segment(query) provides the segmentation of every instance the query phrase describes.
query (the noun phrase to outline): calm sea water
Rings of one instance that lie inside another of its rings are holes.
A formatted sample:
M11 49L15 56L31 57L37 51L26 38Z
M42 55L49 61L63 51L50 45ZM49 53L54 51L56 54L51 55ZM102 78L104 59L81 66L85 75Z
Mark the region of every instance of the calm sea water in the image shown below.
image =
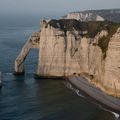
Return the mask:
M39 29L39 20L38 18L28 17L30 18L24 17L19 17L21 18L13 17L15 18L10 18L6 19L0 18L0 69L3 73L3 87L0 91L0 120L113 120L115 119L113 115L113 114L102 109L97 105L87 100L86 98L78 96L76 93L67 87L66 86L65 81L61 80L35 80L33 76L37 68L38 52L37 50L33 50L29 55L25 63L26 72L26 76L22 76L16 77L12 74L14 70L13 65L14 67L14 61L16 57L20 51L25 42L32 32L40 30Z

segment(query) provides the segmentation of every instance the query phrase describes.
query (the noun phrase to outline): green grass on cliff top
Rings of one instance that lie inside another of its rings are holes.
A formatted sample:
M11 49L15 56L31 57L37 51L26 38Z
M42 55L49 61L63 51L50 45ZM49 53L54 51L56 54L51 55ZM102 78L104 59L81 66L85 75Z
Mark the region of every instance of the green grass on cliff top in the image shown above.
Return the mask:
M116 23L114 23L106 21L103 22L97 21L81 22L77 20L73 19L63 19L57 20L53 19L47 23L49 24L49 25L55 28L58 28L64 31L71 31L75 29L75 30L80 31L88 31L87 36L92 38L93 37L99 32L102 30L108 30L117 25L120 26L120 24Z

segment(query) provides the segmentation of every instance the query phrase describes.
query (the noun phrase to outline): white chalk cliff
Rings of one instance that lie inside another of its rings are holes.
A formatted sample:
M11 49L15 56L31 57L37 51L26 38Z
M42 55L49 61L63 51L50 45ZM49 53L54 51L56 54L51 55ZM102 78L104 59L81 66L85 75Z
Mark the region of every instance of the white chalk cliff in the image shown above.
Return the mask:
M74 74L77 74L82 76L88 79L90 83L94 84L102 90L111 95L118 97L120 97L120 25L118 24L106 22L80 22L76 20L73 20L70 19L66 20L51 20L47 21L43 20L41 23L41 30L39 33L39 47L38 45L39 53L39 59L37 73L38 76L47 77L57 77L70 76ZM20 71L15 71L18 72Z
M41 30L40 34L39 55L39 63L38 67L37 74L41 76L58 76L56 77L64 76L68 76L72 75L76 73L88 78L91 82L105 91L109 94L116 96L120 96L120 28L116 30L110 38L107 38L111 33L106 29L101 30L93 36L87 36L87 35L89 31L80 29L76 30L78 26L76 27L74 22L71 22L71 20L65 21L67 23L62 23L59 21L50 20L49 22L43 21ZM102 48L104 50L104 46L99 46L103 43L99 40L104 40L104 36L106 39L110 39L106 49L108 50L103 51L102 52ZM70 24L70 26L64 25L66 24ZM104 26L107 26L107 23L105 23ZM68 28L70 30L67 30L67 26ZM74 28L69 28L69 27L73 27Z

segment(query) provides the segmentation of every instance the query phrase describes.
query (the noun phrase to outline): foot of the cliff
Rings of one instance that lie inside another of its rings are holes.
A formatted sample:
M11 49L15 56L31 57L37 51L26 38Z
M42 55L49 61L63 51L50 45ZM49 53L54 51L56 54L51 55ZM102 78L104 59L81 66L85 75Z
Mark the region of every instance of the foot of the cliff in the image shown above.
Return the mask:
M43 76L36 74L34 74L34 78L37 79L50 79L59 80L63 80L65 78L62 76Z
M13 74L16 76L20 76L25 75L25 72L14 72Z

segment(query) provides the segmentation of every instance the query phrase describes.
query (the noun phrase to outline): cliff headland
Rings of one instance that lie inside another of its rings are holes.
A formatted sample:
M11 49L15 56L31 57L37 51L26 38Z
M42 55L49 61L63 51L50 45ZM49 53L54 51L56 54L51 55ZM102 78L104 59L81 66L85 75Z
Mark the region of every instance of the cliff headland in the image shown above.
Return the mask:
M77 75L76 74L85 78L92 84L99 88L103 91L108 94L116 97L120 97L120 24L118 23L102 20L104 19L95 19L95 21L91 21L91 19L86 21L82 21L79 19L80 20L70 18L70 19L66 18L68 19L64 19L54 20L56 19L49 20L45 20L41 21L41 30L38 32L33 34L23 48L20 54L17 58L15 62L15 71L16 73L20 73L24 72L24 70L23 63L27 55L27 54L31 48L35 48L39 49L39 57L37 73L37 77L59 77L64 77L68 76ZM116 13L119 14L119 12Z

